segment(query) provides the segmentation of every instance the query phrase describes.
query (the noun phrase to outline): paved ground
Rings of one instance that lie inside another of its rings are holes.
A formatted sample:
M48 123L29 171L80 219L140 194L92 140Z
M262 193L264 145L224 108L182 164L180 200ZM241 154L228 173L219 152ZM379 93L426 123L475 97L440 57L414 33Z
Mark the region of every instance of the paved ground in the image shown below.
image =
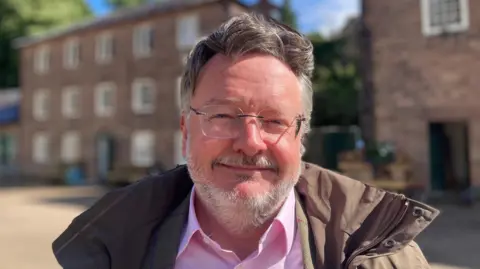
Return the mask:
M51 252L51 243L61 231L67 227L71 220L99 197L103 192L101 188L89 187L64 188L58 187L33 187L29 188L0 188L0 269L59 269ZM436 222L429 227L426 232L419 237L418 241L434 269L469 269L480 268L480 257L479 253L480 241L480 206L468 209L451 205L441 207L443 213Z
M37 188L24 188L18 189L12 188L0 189L0 269L60 269L54 259L51 249L51 242L68 226L72 219L85 209L85 206L95 201L102 191L96 188Z

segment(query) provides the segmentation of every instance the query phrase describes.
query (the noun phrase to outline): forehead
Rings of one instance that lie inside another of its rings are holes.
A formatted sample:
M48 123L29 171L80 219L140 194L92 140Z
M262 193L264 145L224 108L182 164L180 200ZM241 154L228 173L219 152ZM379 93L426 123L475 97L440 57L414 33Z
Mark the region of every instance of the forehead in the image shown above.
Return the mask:
M192 101L192 105L199 106L215 103L216 104L233 104L245 110L261 110L268 109L300 112L301 106L301 91L300 84L297 78L290 68L281 61L272 56L254 54L238 57L236 60L221 54L216 54L205 66L200 73L194 95Z

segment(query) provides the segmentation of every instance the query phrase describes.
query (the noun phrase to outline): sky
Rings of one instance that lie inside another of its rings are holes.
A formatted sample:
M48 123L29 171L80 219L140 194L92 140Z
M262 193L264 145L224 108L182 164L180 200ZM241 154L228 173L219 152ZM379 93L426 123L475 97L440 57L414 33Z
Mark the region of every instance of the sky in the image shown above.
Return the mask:
M348 18L359 14L359 0L291 0L294 10L297 15L300 30L304 33L319 32L325 35L329 35L342 27ZM103 15L109 12L108 7L104 5L105 0L86 0L94 12L98 15ZM251 4L259 0L243 0L247 4ZM283 3L283 0L272 0L273 3L279 4Z

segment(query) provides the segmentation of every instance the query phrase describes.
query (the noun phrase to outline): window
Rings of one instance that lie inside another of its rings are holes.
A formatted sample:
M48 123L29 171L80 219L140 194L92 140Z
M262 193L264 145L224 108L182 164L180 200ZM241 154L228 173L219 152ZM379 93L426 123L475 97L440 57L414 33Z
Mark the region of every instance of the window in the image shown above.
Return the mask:
M34 71L39 74L42 74L47 73L50 67L50 51L49 47L45 46L41 47L35 51L34 62Z
M182 147L183 140L183 136L181 130L177 130L174 135L174 160L176 164L185 164L186 162L185 158L183 156Z
M149 25L142 25L140 26L139 26L134 29L133 38L133 45L134 55L137 57L146 57L150 56L153 49L153 42L154 38L153 31L152 27Z
M423 33L428 36L441 34L444 33L451 33L465 31L469 28L469 7L468 0L422 0L422 21Z
M77 67L79 65L80 61L80 45L78 39L70 39L65 43L64 48L64 67L68 69L73 69Z
M62 97L62 113L64 117L69 118L76 118L80 117L81 111L81 100L80 89L77 87L68 87L64 89Z
M80 136L78 132L72 131L70 131L65 133L62 137L61 146L61 157L63 162L66 163L74 163L80 161L81 155L81 145Z
M113 83L109 83L105 82L106 83L101 83L96 87L95 92L95 112L97 116L104 117L108 117L113 115L115 108L115 87Z
M176 81L176 85L175 92L176 102L178 110L181 112L181 90L182 76L179 76Z
M33 151L32 153L33 161L36 163L43 164L48 163L49 159L49 151L50 143L49 138L46 133L41 132L34 134L32 141L32 147Z
M34 93L33 98L33 116L35 120L40 121L44 121L48 119L49 118L50 98L50 91L46 89L39 89Z
M134 166L143 167L148 167L153 165L155 161L155 135L153 131L147 130L137 131L133 133L131 139L132 139L131 144L131 161Z
M142 79L137 79L133 82L132 89L132 110L137 114L148 114L153 113L154 109L155 89L155 84L153 80L144 78Z
M97 63L108 63L112 60L113 56L113 44L114 46L112 34L108 33L105 33L98 35L96 39L96 59Z
M17 144L16 138L17 137L12 134L6 133L1 132L3 133L0 133L0 156L1 164L4 165L9 165L14 163L17 155L17 152L16 148Z
M197 14L190 14L188 15L184 15L177 18L176 25L176 36L177 48L181 50L186 49L191 49L195 45L198 40L200 35L199 32L199 22Z

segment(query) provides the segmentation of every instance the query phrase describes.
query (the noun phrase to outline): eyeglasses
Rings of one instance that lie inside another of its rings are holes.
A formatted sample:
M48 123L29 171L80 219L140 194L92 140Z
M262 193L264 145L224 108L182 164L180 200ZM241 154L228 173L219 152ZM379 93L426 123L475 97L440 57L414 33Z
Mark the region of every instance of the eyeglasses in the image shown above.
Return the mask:
M265 115L259 115L245 114L238 108L226 105L210 105L197 109L190 107L190 110L196 114L202 117L201 124L202 131L205 136L213 138L228 139L237 138L241 132L243 127L243 118L251 117L256 118L258 125L264 136L268 136L270 138L276 139L285 134L295 123L295 136L297 136L300 130L302 122L306 121L304 115L297 115L293 120L277 113L265 113Z

